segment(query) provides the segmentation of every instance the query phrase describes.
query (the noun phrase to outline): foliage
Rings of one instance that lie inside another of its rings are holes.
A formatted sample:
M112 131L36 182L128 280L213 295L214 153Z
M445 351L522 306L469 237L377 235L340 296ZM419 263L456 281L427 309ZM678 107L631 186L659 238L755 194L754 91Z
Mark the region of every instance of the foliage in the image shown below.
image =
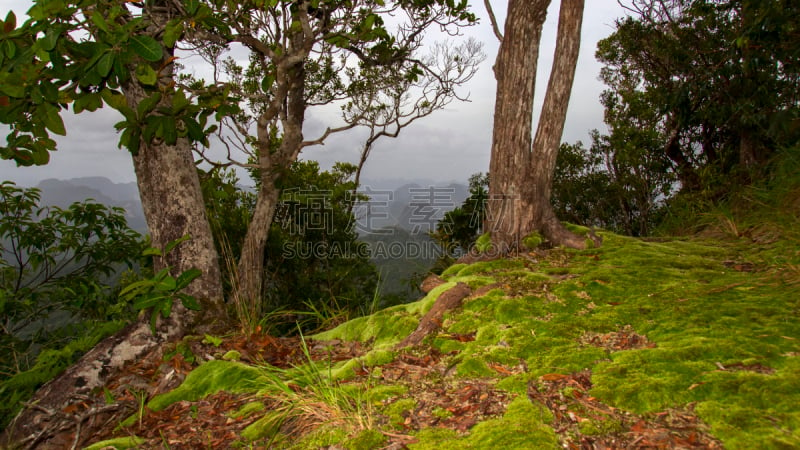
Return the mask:
M75 203L64 209L39 206L40 192L36 189L19 188L8 181L0 184L0 311L2 317L0 324L0 401L2 408L0 427L4 427L18 409L21 401L27 400L36 388L59 373L101 339L119 329L133 312L113 294L116 274L126 265L131 268L139 260L136 256L142 249L141 236L127 227L123 210L89 202Z
M329 171L320 171L317 162L296 162L283 180L283 194L268 237L266 253L266 302L268 310L280 308L306 310L305 303L310 302L320 309L331 308L354 312L367 305L373 300L377 282L377 273L369 258L368 246L358 240L352 206L360 197L352 195L356 187L352 180L356 167L350 164L338 163Z
M469 252L478 238L483 232L483 224L486 214L486 204L488 197L489 174L475 173L469 179L469 186L470 196L458 207L446 213L437 225L435 231L432 236L447 252L451 256Z
M119 295L122 300L133 303L133 308L142 311L151 308L151 316L150 323L152 332L156 333L156 326L159 315L165 318L170 316L175 301L179 300L186 309L199 310L200 306L196 298L188 294L181 292L193 281L201 275L201 270L194 268L184 271L176 277L170 275L171 267L167 266L149 278L133 282L127 285L121 290ZM190 239L188 235L180 239L171 242L166 245L163 251L152 247L145 250L143 256L165 257L169 252L182 243Z
M125 119L116 125L121 132L120 144L136 154L143 138L146 142L157 139L171 145L180 137L207 144L206 134L214 130L214 126L206 127L211 114L231 112L224 105L225 91L207 91L196 97L179 86L158 87L159 77L165 74L172 60L170 54L184 22L191 22L202 29L228 28L209 13L209 7L195 2L183 11L186 16L174 18L166 27L162 41L152 36L152 14L133 13L124 4L97 4L93 2L39 2L35 3L28 12L29 20L19 25L12 10L0 26L0 111L0 122L10 125L11 131L7 138L7 146L0 147L0 157L13 160L22 165L41 165L49 162L49 152L55 150L56 144L49 134L67 135L62 116L63 110L71 104L75 113L94 111L107 105L120 112ZM145 100L137 105L129 104L123 92L124 87L137 84L145 93ZM85 38L76 38L75 33L84 33Z
M649 153L642 141L636 137L646 133L633 128L616 127L609 136L600 135L597 131L592 132L593 144L588 150L579 142L573 145L562 144L557 160L554 177L552 202L557 216L563 220L576 224L597 227L635 236L648 236L662 216L665 199L672 194L673 178L667 169L664 159L657 153Z
M302 364L289 369L282 369L270 366L265 367L266 381L262 386L259 393L277 401L278 406L242 432L249 441L266 439L272 446L281 437L281 433L291 434L300 439L323 428L333 428L344 432L346 436L354 437L362 431L371 429L375 426L372 408L367 395L368 388L362 384L356 385L345 384L335 379L331 371L331 362L327 362L327 369L312 359L305 340L301 334L301 345L305 359Z
M601 76L609 88L601 98L606 108L606 121L612 129L611 150L629 158L632 151L649 153L648 159L655 162L666 157L685 191L707 191L707 198L717 198L729 186L758 174L752 170L759 168L777 149L792 145L800 136L800 108L797 101L800 96L800 54L794 44L798 37L798 5L789 1L706 0L655 2L635 0L628 3L633 15L618 21L616 31L598 44L597 56L606 65ZM622 148L627 136L634 137L634 149Z
M85 320L113 320L129 318L131 313L124 304L116 302L111 292L114 276L123 266L133 267L142 248L141 236L127 227L123 210L89 202L75 203L65 209L39 207L40 192L36 189L20 188L9 182L0 184L0 308L3 318L0 327L3 357L2 372L9 375L30 368L29 360L41 345L50 346L63 339L68 340L75 324Z
M358 240L352 208L355 201L364 199L353 193L356 187L352 178L356 168L351 164L338 163L329 171L321 171L317 162L295 162L281 180L282 195L268 236L265 258L265 303L258 309L274 320L289 316L304 322L308 329L313 329L330 320L341 320L366 308L373 302L377 286L377 274L369 259L369 251L365 244ZM253 195L238 185L238 179L232 172L212 171L203 176L207 211L213 226L214 235L222 255L235 261L240 257L242 239L254 208ZM235 266L228 265L226 278L230 280L235 274ZM262 319L259 312L256 322Z

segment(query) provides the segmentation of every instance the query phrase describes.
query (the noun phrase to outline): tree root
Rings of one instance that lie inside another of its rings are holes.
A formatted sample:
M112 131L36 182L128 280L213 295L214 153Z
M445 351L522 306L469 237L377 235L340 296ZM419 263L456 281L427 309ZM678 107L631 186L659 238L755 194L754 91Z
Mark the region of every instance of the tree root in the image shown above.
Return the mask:
M459 307L465 298L471 295L472 291L466 284L459 282L457 285L443 293L438 297L431 308L420 321L419 325L414 331L394 348L399 349L409 346L414 346L420 344L424 338L441 327L444 313L448 311Z

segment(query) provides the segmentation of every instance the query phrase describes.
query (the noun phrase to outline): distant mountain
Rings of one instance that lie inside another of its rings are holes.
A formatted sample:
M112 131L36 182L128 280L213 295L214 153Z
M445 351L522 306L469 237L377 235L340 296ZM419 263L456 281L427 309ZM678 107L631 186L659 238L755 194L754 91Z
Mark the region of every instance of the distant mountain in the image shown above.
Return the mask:
M465 199L469 197L469 190L466 185L455 183L444 185L409 183L391 190L368 188L361 191L371 197L370 201L360 205L357 209L359 223L367 227L367 231L390 227L397 227L415 233L426 233L434 230L437 223L445 214L463 203ZM365 231L362 226L361 232Z
M107 206L124 208L126 212L126 218L130 227L141 233L147 233L147 227L136 183L115 183L104 177L84 177L65 180L51 179L42 180L36 187L41 190L41 204L48 206L67 207L75 202L81 202L89 199Z

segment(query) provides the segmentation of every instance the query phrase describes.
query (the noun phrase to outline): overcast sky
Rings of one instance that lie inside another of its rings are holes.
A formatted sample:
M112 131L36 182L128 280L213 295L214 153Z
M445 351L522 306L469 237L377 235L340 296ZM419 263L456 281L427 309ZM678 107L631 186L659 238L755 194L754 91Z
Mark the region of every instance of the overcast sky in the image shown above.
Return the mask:
M478 73L462 92L469 92L470 103L453 102L446 108L404 130L398 139L384 139L377 143L365 168L363 178L374 185L394 185L399 180L427 180L442 184L454 181L464 183L471 173L488 171L491 139L495 84L492 69L499 44L492 31L481 1L472 0L473 8L481 18L480 24L463 31L464 36L471 36L484 43L484 51L487 56ZM0 180L11 180L26 186L34 185L44 178L68 178L88 176L104 176L115 182L136 181L128 151L117 149L118 136L112 126L119 120L117 113L106 108L95 113L65 114L68 136L58 139L59 150L52 155L50 164L42 167L17 167L13 162L0 160ZM604 87L598 79L601 66L594 58L597 42L613 32L614 20L625 13L615 0L588 0L585 13L580 58L563 137L564 142L589 141L589 130L604 129L602 107L598 98ZM301 155L301 159L316 159L325 168L337 161L356 162L361 146L357 133L331 138L325 145L309 148ZM537 85L537 112L540 108L553 56L559 3L555 0L549 11L542 44ZM9 9L14 10L18 18L31 6L30 0L3 0L0 5L0 14L4 19ZM323 115L312 113L307 118L307 130L325 127ZM505 2L494 0L496 12L502 27L505 15ZM5 145L6 127L0 126L0 138Z

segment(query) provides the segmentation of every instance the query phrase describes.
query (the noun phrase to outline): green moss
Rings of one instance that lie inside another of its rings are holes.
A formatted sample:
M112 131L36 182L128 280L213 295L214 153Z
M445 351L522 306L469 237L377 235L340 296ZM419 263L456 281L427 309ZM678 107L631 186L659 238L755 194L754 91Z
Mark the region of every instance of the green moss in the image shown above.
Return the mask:
M451 276L455 275L461 270L466 267L467 267L467 264L459 263L460 264L455 264L446 269L441 275L441 278L446 279Z
M494 377L497 373L488 367L486 361L480 357L466 357L457 366L457 375L463 377L474 377L478 378L485 377Z
M417 401L412 398L403 398L392 403L383 408L382 413L389 419L389 424L397 427L402 426L405 421L404 413L409 413L415 409L417 405Z
M235 350L231 350L227 352L222 356L223 361L224 360L229 361L236 361L240 360L241 356L241 353Z
M552 421L552 416L546 408L540 405L534 405L524 396L518 396L509 405L506 413L500 418L486 420L476 425L467 436L460 438L451 430L433 429L422 430L417 435L419 442L408 446L412 449L486 449L493 448L516 449L555 449L560 448L556 435L548 423Z
M133 449L144 444L147 440L134 436L127 436L118 438L110 439L97 442L84 448L84 450L97 450L106 449L110 447L119 450Z
M576 234L582 235L586 235L590 232L590 228L583 226L570 223L566 222L562 222L567 229L569 231Z
M222 391L235 393L254 392L258 389L259 381L263 382L261 370L247 365L235 362L215 360L207 362L196 368L189 374L181 385L173 391L154 397L147 405L150 410L159 411L178 401L195 401L209 395Z
M453 416L452 412L444 408L436 406L432 411L432 415L440 419L446 419Z
M475 248L481 253L485 253L490 250L492 245L490 233L485 233L477 238L475 244Z
M498 260L476 262L463 268L458 272L458 276L461 277L479 274L490 274L499 271L505 271L522 268L524 267L524 263L522 260L510 259L496 259Z
M349 450L370 450L383 447L387 440L387 436L376 430L364 430L356 436L356 437L345 442L344 447Z
M379 385L372 388L367 391L367 397L371 403L380 403L391 399L400 397L408 392L408 387L403 385Z
M535 249L544 242L543 236L537 232L533 232L522 239L522 244L529 249Z
M250 442L254 442L263 439L273 439L280 433L280 428L284 422L285 418L285 414L282 412L272 412L265 415L245 428L241 433L241 437Z
M611 434L620 432L624 430L623 424L618 420L608 418L610 419L601 419L584 421L578 424L578 428L581 434L589 436L597 436Z
M254 414L261 412L265 409L264 403L259 401L255 401L246 404L237 410L228 414L228 416L234 419L239 419L246 418Z
M496 283L496 279L487 276L471 275L469 276L459 276L450 278L450 281L455 282L459 282L467 284L470 288L474 290L484 286Z
M449 282L435 288L419 301L408 304L391 307L372 315L351 320L331 330L312 336L314 340L331 340L338 339L348 341L366 342L374 339L373 349L392 347L416 329L420 317L426 313L441 294L455 286L455 282Z
M319 427L298 441L293 445L273 445L268 448L275 448L308 449L312 449L329 448L339 446L348 439L347 431L331 425Z
M331 371L331 375L334 380L345 380L353 378L360 369L378 366L390 363L395 359L396 353L389 350L372 350L361 357L355 358L341 362L334 366Z

